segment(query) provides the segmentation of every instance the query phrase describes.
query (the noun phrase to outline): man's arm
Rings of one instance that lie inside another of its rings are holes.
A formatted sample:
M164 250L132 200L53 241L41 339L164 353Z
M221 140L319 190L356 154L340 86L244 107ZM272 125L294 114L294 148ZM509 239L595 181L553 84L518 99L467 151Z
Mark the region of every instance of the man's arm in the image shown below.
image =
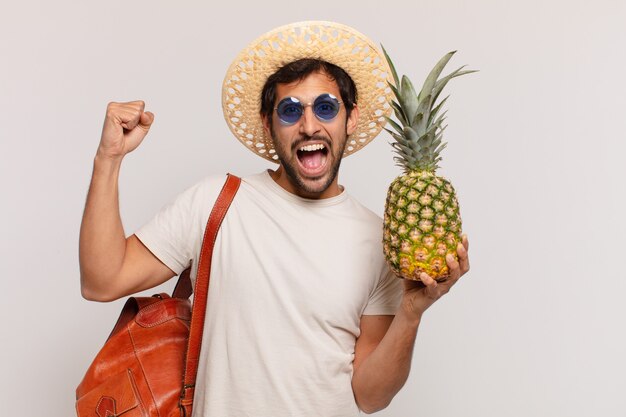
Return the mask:
M361 321L361 333L356 343L352 385L356 401L360 409L366 413L372 413L387 407L393 398L402 387L408 378L413 350L420 321L425 310L448 291L461 276L469 270L469 262L467 253L468 245L465 235L457 251L459 258L458 263L451 255L446 259L451 272L451 277L444 282L438 283L426 274L421 275L422 283L404 280L405 289L402 302L395 316L362 316Z
M80 230L79 255L81 278L81 292L84 298L97 301L111 301L129 294L158 285L176 274L157 259L135 236L125 237L119 210L118 189L119 173L123 157L137 147L145 137L154 119L154 114L144 111L144 103L140 101L125 103L112 103L108 105L100 143L94 162L93 173Z

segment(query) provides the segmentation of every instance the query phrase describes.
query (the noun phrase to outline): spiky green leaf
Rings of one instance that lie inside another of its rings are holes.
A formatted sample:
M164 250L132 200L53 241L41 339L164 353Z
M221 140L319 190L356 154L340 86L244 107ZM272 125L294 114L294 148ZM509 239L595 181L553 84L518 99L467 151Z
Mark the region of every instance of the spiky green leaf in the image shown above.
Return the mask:
M435 152L437 155L447 147L447 143L445 142L441 144L441 145L436 148Z
M436 155L438 152L439 146L440 146L442 142L442 138L440 137L438 138L433 139L432 148L435 150L433 151Z
M390 105L394 111L395 116L396 116L401 123L405 126L409 124L407 120L407 118L402 108L399 104L394 101L390 101Z
M418 112L413 119L411 126L419 135L423 134L423 130L422 127L423 123L424 115L423 113Z
M427 95L420 101L417 110L416 109L417 114L422 114L424 115L420 122L416 127L419 132L424 131L427 127L427 125L430 113L431 105L431 96Z
M419 104L416 92L414 88L412 83L406 75L403 75L401 81L401 94L402 98L400 102L407 120L409 121L413 119Z
M411 143L418 143L420 137L416 131L409 126L405 126L403 130L405 138Z
M381 43L381 47L387 62L390 68L393 78L395 85L395 86L399 86L399 79L394 65L383 45Z
M385 128L388 133L392 135L392 136L396 141L398 143L402 144L402 145L407 147L411 147L411 142L406 139L403 135L400 135L390 130Z
M431 71L427 77L423 85L419 95L419 99L420 101L427 95L431 94L432 90L436 83L439 76L448 62L451 58L457 51L451 51L442 57Z
M387 121L398 133L402 134L403 132L403 128L397 123L392 119L386 116L384 116Z
M398 142L394 142L396 143L392 143L392 145L398 152L401 156L413 157L415 154L414 150L409 147L403 145Z
M450 96L446 96L437 106L435 106L431 112L428 123L431 123L437 116L437 115L441 109L442 109L444 104L447 100L449 97Z
M440 125L446 118L447 113L448 111L446 110L431 124L435 124Z
M439 131L436 133L435 140L439 140L442 139L444 130L446 129L447 125L445 126L440 127Z
M450 80L457 77L471 73L478 72L475 70L470 70L462 71L460 70L466 66L463 66L449 74L443 78L437 81L436 85L433 88L433 97L435 101L443 89Z
M389 86L397 100L400 100L400 93L398 89L393 84L388 81L387 84Z
M436 140L436 133L440 126L436 124L432 124L427 131L427 132L423 135L428 138L429 143L431 143Z

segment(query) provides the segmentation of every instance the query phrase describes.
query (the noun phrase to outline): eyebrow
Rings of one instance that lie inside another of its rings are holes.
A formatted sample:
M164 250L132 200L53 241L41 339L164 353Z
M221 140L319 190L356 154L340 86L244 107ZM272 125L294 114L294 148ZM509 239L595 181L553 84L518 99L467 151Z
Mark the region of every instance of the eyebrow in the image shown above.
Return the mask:
M340 100L340 96L338 96L334 94L327 91L325 91L313 96L311 100L304 100L300 97L296 95L290 95L288 94L277 98L277 102L279 102L285 99L286 98L294 98L296 99L303 104L311 104L320 96L324 94L327 94L333 97L338 100Z

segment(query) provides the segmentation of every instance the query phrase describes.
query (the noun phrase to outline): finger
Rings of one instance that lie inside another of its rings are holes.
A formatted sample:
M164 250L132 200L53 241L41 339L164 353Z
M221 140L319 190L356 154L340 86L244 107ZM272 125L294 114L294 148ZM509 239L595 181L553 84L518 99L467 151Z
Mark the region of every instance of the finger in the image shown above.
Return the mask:
M104 122L104 129L106 130L111 129L116 130L120 128L126 129L128 130L132 129L132 122L134 115L132 112L127 111L117 108L110 108L107 112Z
M138 120L131 119L131 120L123 122L120 125L126 130L130 131L134 129L137 125L138 124Z
M133 102L133 104L135 104L140 111L143 112L145 108L145 102L141 100L138 100Z
M132 130L140 124L141 120L142 114L139 110L133 109L128 109L128 110L120 113L121 126L128 130Z
M469 249L469 243L467 234L463 234L462 237L462 243L465 248L466 251L470 250Z
M452 285L458 280L458 276L456 277L452 276L448 276L445 280L441 281L437 281L432 278L428 275L424 273L422 279L422 280L426 279L432 281L427 284L425 289L427 293L433 300L437 300L443 296L448 293Z
M122 103L123 108L124 107L129 108L143 112L145 107L145 102L141 100L135 100L137 101L133 101Z
M139 113L144 111L145 103L142 101L133 101L129 102L109 102L107 106L107 111L110 111L114 113L131 112L135 113Z
M427 274L423 272L420 274L420 278L425 287L425 291L434 297L437 297L436 290L436 289L438 285L437 281L435 280Z
M468 253L466 247L462 244L460 242L457 248L457 252L459 260L461 274L463 274L469 270L469 260Z
M459 261L451 254L450 253L446 255L446 261L450 271L450 279L451 279L455 281L459 278L461 274L460 265Z
M468 256L468 253L466 248L465 247L462 243L458 243L457 246L457 255L458 255L460 259L469 257Z

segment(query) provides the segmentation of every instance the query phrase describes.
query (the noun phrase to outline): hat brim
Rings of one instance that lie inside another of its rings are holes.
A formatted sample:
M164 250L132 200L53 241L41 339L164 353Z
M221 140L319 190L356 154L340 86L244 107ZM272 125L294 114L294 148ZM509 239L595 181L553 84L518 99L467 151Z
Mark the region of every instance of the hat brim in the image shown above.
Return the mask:
M372 41L354 29L338 23L322 21L305 21L279 27L261 36L240 52L227 71L222 88L222 104L224 116L231 131L239 141L256 154L272 162L279 162L271 139L265 132L260 114L262 89L269 76L288 63L305 58L319 59L341 67L355 82L358 97L359 119L356 131L348 138L343 157L347 156L361 149L370 142L379 134L386 122L385 116L389 116L391 112L389 104L391 97L391 90L386 83L390 73L389 67L382 53Z

